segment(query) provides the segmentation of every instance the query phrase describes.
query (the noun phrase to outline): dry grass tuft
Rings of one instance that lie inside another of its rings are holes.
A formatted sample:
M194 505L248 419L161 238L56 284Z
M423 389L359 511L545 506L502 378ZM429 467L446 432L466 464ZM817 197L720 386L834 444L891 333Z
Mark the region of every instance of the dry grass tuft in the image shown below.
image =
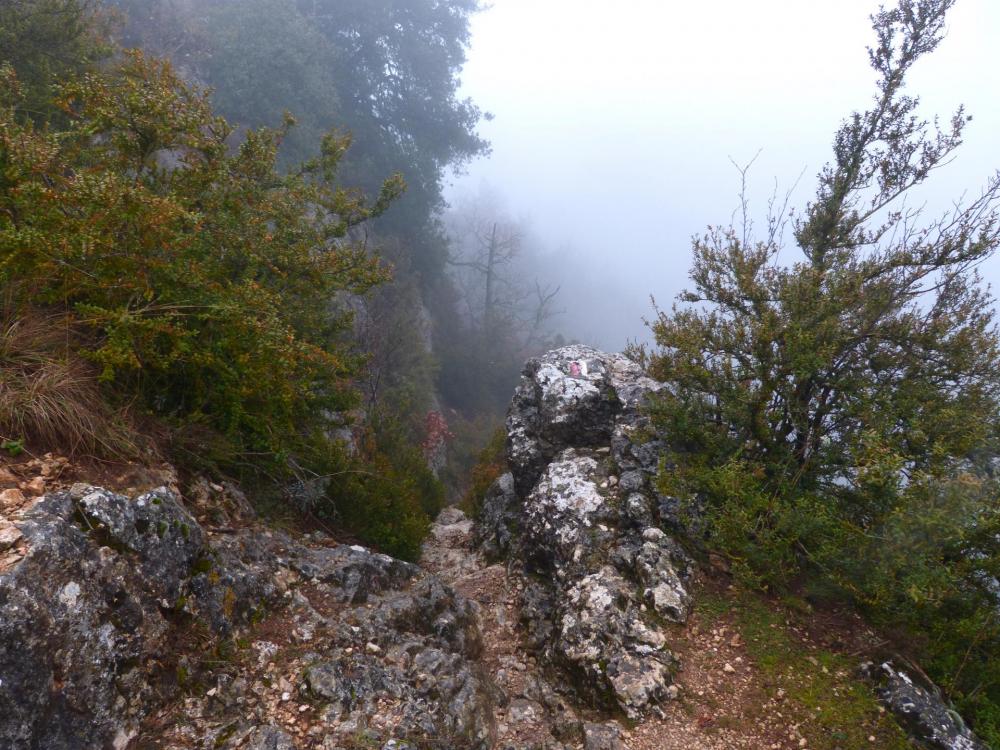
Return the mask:
M140 441L123 410L114 410L103 396L93 367L73 351L74 336L68 321L62 316L43 315L36 312L16 312L7 304L0 308L0 435L3 439L24 440L31 450L53 450L65 455L88 455L111 459L135 457L140 451Z

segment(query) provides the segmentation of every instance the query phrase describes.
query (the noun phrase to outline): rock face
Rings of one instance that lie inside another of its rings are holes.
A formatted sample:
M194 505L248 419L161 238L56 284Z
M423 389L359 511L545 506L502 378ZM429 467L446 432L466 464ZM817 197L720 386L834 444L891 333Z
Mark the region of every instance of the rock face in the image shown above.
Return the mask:
M488 492L480 518L479 538L487 555L507 555L522 565L529 583L521 599L532 647L549 663L564 670L579 696L601 707L617 707L633 720L656 710L658 704L677 695L671 679L676 666L664 622L684 623L692 606L688 590L691 563L681 547L660 528L673 526L675 519L663 517L664 498L657 497L650 483L658 468L660 449L639 409L647 395L660 387L623 355L608 355L587 347L573 346L557 350L527 364L507 417L509 474L500 478Z
M880 700L912 737L927 747L937 750L989 750L987 745L978 740L956 712L951 709L935 687L918 685L906 672L897 669L892 663L887 662L879 665L865 664L863 670L867 677L875 683L877 693Z
M9 520L24 551L17 562L0 573L0 748L67 749L144 746L143 733L154 732L158 746L288 748L299 746L287 733L299 716L283 717L262 697L280 661L289 674L289 698L306 701L330 748L349 737L382 742L416 736L472 748L486 747L491 730L490 695L474 664L480 646L473 605L415 566L357 547L319 544L253 526L211 534L167 490L157 490L132 499L91 487L75 486L72 491L51 495ZM236 630L253 638L254 629L269 628L277 643L258 638L244 659L232 655L224 666L200 667L197 647L244 642L230 637ZM181 676L213 685L201 702L187 700L179 706L182 721L149 727L150 716L184 696Z
M102 746L110 740L122 747L129 737L125 727L135 723L153 696L147 674L170 630L170 616L182 598L205 545L203 531L167 492L152 492L131 502L125 498L86 487L77 492L50 496L31 509L17 524L29 547L25 558L0 577L0 747L78 748Z

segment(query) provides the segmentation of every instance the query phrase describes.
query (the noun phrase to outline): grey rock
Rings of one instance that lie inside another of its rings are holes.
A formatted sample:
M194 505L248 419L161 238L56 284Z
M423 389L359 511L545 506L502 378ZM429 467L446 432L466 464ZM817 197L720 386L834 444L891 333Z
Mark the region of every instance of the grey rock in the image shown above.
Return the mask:
M692 603L686 584L690 576L686 557L674 541L656 527L646 528L643 534L644 541L635 559L634 565L637 576L644 586L643 596L647 604L653 608L659 615L673 622L680 623L686 622L691 610Z
M632 587L612 567L608 566L574 583L566 592L560 620L559 638L548 646L551 658L584 677L584 684L589 686L592 699L600 703L603 696L610 696L630 719L638 719L654 706L668 699L675 664L672 656L666 649L666 638L659 629L644 622L638 609Z
M603 478L598 462L592 454L571 448L565 450L549 463L525 503L523 512L522 551L527 562L537 568L543 569L579 562L586 548L592 545L594 533L599 532L597 515L605 508L606 498L601 494L599 486Z
M357 546L322 546L316 537L299 541L283 533L254 528L208 534L168 491L161 490L131 499L82 485L75 492L47 496L18 521L26 555L0 576L0 747L67 750L128 745L149 713L178 697L171 679L178 664L197 669L198 655L171 654L167 648L179 623L198 622L220 637L239 631L272 608L282 608L293 641L313 643L318 652L303 677L308 691L336 728L326 746L350 746L349 738L371 733L368 720L383 709L378 698L395 697L395 740L432 740L442 745L486 750L492 730L492 691L475 666L482 648L473 604L417 567ZM184 741L198 747L233 746L234 741L265 750L295 747L280 728L253 725L245 709L255 695L243 674L224 670L201 677L214 683L192 715L212 720L189 731ZM373 736L373 741L385 742L394 738ZM294 588L294 580L310 586Z
M155 696L143 666L158 655L170 627L167 614L185 590L185 580L201 551L203 536L200 528L165 489L132 500L90 487L75 499L66 493L48 496L27 512L18 525L28 545L27 555L0 577L0 747L42 747L57 750L96 747L127 739Z
M238 628L248 625L252 619L278 600L280 592L275 580L279 564L293 543L287 536L245 529L237 534L215 538L195 564L195 572L188 583L189 599L185 610L207 623L216 634L228 635Z
M338 720L361 707L368 714L374 713L376 704L380 696L385 695L399 698L402 694L402 682L401 675L390 674L378 660L362 654L353 655L311 666L305 674L305 681L313 696L328 704L327 721Z
M646 495L637 492L633 492L626 497L622 511L622 521L638 529L646 528L654 524L654 518L652 510L652 503Z
M246 750L295 750L295 745L291 737L285 732L279 728L274 726L267 726L258 728L252 732L245 746Z
M579 720L565 714L561 714L556 716L551 727L551 731L556 740L567 743L577 744L583 741L584 733L584 724Z
M645 481L645 476L641 471L635 470L631 470L623 473L620 477L619 482L619 486L622 491L628 493L640 492L644 489Z
M533 571L545 572L556 586L532 593L536 600L547 597L548 622L528 625L548 659L570 672L578 692L592 702L605 705L609 699L631 718L637 718L668 697L675 661L666 649L666 639L656 625L645 622L641 609L643 595L660 615L676 622L684 622L691 607L682 574L682 558L663 532L653 528L652 542L628 527L606 526L608 500L599 492L603 473L593 452L569 448L548 465L525 504L521 545L525 559ZM521 609L532 619L537 619L533 601L524 598ZM638 579L643 585L641 595L622 573Z
M512 724L538 722L546 716L546 712L542 705L534 701L521 698L511 702L507 709L507 720Z
M358 604L366 602L370 596L389 589L403 586L420 571L417 566L368 550L364 547L343 545L335 547L321 547L304 550L291 561L292 567L304 577L332 585L338 589L342 601Z
M521 502L515 490L513 474L507 472L500 476L491 486L484 497L476 528L476 540L487 559L497 559L507 555L511 552L514 537L520 521L521 511Z
M862 666L862 671L874 684L879 699L913 738L925 746L939 750L989 750L988 746L977 738L960 717L948 704L935 686L918 684L909 674L896 668L890 661L877 665L869 663Z
M467 517L463 511L457 507L453 506L449 506L441 510L435 522L438 526L448 526L452 525L463 524L467 522Z
M202 552L205 540L201 527L187 511L183 509L170 492L163 488L138 496L134 500L97 488L92 488L74 501L77 512L82 519L82 525L94 540L115 550L131 555L138 565L138 572L154 589L157 596L164 598L172 605L180 593L181 584Z
M529 362L508 413L508 460L512 474L512 490L498 488L496 507L482 536L492 552L505 550L512 561L522 564L530 579L521 596L521 609L529 644L545 660L567 674L563 686L591 704L620 711L637 720L677 693L670 688L676 666L661 621L685 622L692 606L688 589L690 562L679 545L658 528L650 494L651 480L659 468L662 445L657 441L641 408L659 385L643 375L639 367L621 355L610 355L585 347L566 347ZM512 537L496 544L497 517Z
M384 698L391 698L391 721L397 740L430 741L451 747L488 748L492 729L492 687L479 674L475 662L482 649L473 605L432 576L419 573L406 587L387 589L369 596L365 604L340 610L325 626L333 639L326 642L324 656L306 670L304 679L311 696L323 705L322 712L330 726L330 742L349 745L359 728L369 726L374 716L386 720ZM372 739L384 742L393 739L374 735ZM369 644L361 651L355 645L360 643Z
M584 750L629 750L623 741L621 731L617 724L609 723L602 724L585 723L583 728L584 738Z
M548 353L527 363L507 416L507 453L518 494L525 497L548 462L567 447L597 447L610 443L615 417L625 411L633 414L649 393L660 388L659 384L644 376L638 366L622 355L609 355L586 346L569 346ZM580 370L575 375L574 363Z

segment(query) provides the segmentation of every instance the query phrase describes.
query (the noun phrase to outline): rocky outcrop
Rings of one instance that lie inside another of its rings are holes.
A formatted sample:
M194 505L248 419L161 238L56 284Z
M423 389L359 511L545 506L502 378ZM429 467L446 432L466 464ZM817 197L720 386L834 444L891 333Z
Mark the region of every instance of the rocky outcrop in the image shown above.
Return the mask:
M567 673L567 683L584 699L599 706L617 708L633 719L658 710L656 706L678 694L672 679L677 663L670 651L667 623L684 623L692 606L688 586L692 566L681 546L662 529L674 526L677 520L660 512L670 505L652 489L661 451L640 406L659 385L643 375L639 367L622 355L609 355L587 347L573 346L557 350L527 364L507 415L509 474L500 478L488 492L481 515L479 536L488 555L507 555L522 567L527 583L522 598L522 610L534 650L547 662Z
M122 748L129 739L128 727L136 723L154 698L150 675L171 630L171 616L181 605L205 545L203 530L168 492L152 492L130 501L123 497L86 487L74 492L49 496L23 515L16 525L23 535L27 553L14 567L0 576L0 748L63 748L102 747L109 741Z
M924 746L936 750L989 750L988 746L977 739L958 714L951 708L935 686L928 684L920 684L908 673L899 669L889 661L877 665L870 663L863 665L862 670L866 677L874 683L879 699L911 736Z
M81 484L39 499L0 495L0 750L97 748L181 750L344 750L361 747L402 750L433 747L479 750L623 750L650 747L722 747L749 727L757 739L739 746L774 746L775 737L805 743L784 701L784 687L772 698L755 702L764 687L732 619L705 627L703 612L683 629L691 611L692 563L677 539L692 527L675 499L658 494L655 481L664 453L642 410L643 402L659 387L626 358L583 347L566 347L529 362L508 414L508 471L491 486L475 523L453 508L442 511L425 544L420 568L358 546L338 544L321 532L292 535L263 527L236 489L203 482L188 489L186 505L168 488L128 497ZM887 710L924 746L945 750L985 750L934 688L885 663L866 670ZM719 702L735 695L727 716L735 728L727 740L713 722ZM685 702L668 705L680 692L678 651L684 654Z
M470 748L487 747L491 731L490 692L475 663L480 646L473 605L415 566L357 547L333 544L329 539L300 539L252 525L219 533L205 529L165 488L131 498L80 485L69 491L51 495L6 521L18 534L19 553L13 565L0 571L0 748L60 750L141 746L151 732L161 747L301 747L301 705L327 748L361 737L380 743L421 737Z

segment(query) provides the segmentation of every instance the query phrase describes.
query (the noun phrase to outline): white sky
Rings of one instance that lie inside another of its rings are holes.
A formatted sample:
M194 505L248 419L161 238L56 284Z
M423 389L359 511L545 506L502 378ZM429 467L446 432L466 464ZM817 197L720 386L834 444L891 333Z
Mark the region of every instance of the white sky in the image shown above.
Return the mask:
M761 214L776 181L784 192L806 170L793 205L802 205L815 188L815 175L828 158L833 134L843 116L868 104L875 89L865 50L871 39L869 15L879 7L876 0L493 0L493 7L476 17L470 59L463 76L464 92L497 117L480 130L493 144L493 157L475 163L451 188L453 198L486 182L504 194L513 213L530 218L533 230L549 248L573 248L567 256L580 276L565 283L562 305L574 313L563 321L571 334L610 349L643 335L641 317L650 313L649 293L665 306L687 282L690 238L711 223L726 223L737 204L738 176L728 158L744 163L764 149L751 174L751 198ZM1000 65L995 52L1000 34L1000 0L957 0L945 42L915 70L909 90L921 96L926 113L947 119L960 103L975 117L956 161L936 176L928 201L942 207L965 191L978 191L1000 164ZM986 269L989 279L1000 282L999 261Z

